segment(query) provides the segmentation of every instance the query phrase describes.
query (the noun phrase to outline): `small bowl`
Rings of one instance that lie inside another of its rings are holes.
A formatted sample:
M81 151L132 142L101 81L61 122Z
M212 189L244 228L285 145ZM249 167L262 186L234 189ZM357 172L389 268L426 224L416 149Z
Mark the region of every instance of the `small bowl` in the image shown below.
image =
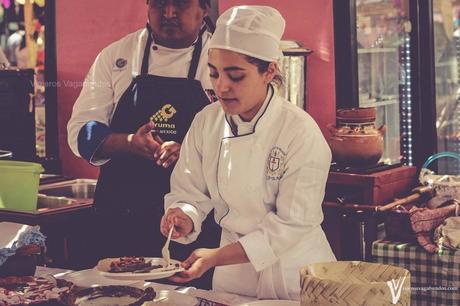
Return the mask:
M0 277L17 276L31 276L35 274L37 264L42 250L40 246L32 244L28 244L17 249L15 255L9 257L0 268Z
M14 255L10 257L5 261L3 265L0 266L0 277L17 276L31 276L35 274L38 258L37 253L32 255Z

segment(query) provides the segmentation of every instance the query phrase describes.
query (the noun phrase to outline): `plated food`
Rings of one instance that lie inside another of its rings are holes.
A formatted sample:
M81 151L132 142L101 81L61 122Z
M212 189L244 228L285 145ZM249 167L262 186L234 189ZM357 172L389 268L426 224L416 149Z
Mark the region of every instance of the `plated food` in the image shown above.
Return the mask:
M99 261L96 268L103 276L115 279L126 280L151 280L169 277L179 272L183 271L179 261L175 260L171 260L171 263L166 268L163 258L126 257L122 257L118 258L109 258Z
M110 258L104 259L99 261L97 266L98 270L105 272L117 273L128 272L138 272L140 273L163 267L162 265L152 265L151 261L146 261L144 257L136 257L124 256L126 257L114 258Z
M40 306L63 305L62 298L72 289L73 284L64 280L60 280L40 278L29 276L24 276L20 277L10 276L12 277L0 278L0 306L15 305L31 305Z

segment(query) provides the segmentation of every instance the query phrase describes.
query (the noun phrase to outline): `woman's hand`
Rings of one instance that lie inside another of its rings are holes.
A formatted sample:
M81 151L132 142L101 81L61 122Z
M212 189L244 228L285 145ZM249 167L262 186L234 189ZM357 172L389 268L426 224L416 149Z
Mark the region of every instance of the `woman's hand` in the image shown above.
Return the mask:
M200 277L211 268L218 266L238 264L248 263L249 261L245 251L240 242L235 242L219 248L213 249L196 249L181 265L186 270L171 277L170 280L179 283L186 282Z
M187 282L194 279L201 277L205 272L217 265L217 258L219 249L206 249L198 249L192 252L192 253L186 260L181 263L182 267L186 270L173 276L169 279L174 282L181 283Z
M158 165L163 167L166 168L168 167L178 160L181 146L180 144L173 141L169 141L162 143L160 147L158 147L154 155L154 157ZM160 140L162 138L156 137Z
M176 239L187 236L189 234L193 231L194 227L192 219L188 216L179 208L172 208L167 210L166 214L162 217L160 225L160 230L162 234L166 237L168 236L169 230L174 225L174 229L172 235L172 239Z

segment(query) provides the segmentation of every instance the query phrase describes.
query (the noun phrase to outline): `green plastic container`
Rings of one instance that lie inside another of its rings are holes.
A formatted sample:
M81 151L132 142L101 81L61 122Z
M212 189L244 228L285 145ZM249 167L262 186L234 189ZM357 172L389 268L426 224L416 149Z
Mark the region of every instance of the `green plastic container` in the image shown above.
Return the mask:
M37 200L39 181L39 176L44 170L42 166L37 163L0 160L0 209L5 209L27 211L35 211L37 208Z

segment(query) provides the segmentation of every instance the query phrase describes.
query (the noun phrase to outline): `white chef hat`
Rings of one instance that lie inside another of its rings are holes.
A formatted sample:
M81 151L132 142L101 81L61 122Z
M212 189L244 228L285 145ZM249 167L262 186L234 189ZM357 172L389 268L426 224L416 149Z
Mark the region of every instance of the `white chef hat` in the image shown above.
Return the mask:
M233 7L225 11L218 19L216 23L216 29L211 39L209 48L225 49L243 54L266 61L271 62L277 61L282 54L280 47L280 41L285 29L285 21L279 11L269 6L248 6L247 5Z

